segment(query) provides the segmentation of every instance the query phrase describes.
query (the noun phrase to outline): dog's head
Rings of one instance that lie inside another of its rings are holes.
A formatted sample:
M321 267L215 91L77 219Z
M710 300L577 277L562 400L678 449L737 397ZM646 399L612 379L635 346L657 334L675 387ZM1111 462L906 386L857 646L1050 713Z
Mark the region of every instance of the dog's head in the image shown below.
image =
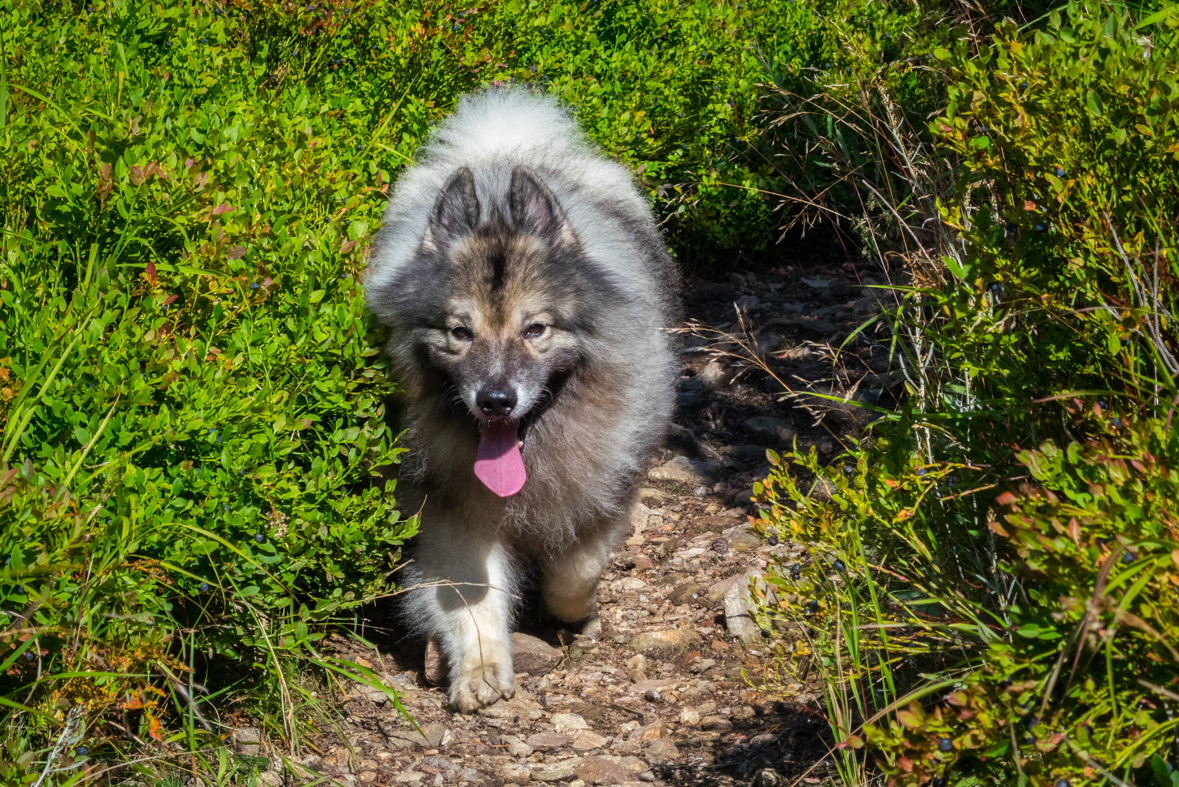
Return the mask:
M504 209L494 208L484 216L470 169L460 169L448 180L434 206L418 256L437 279L429 289L429 304L416 304L420 318L412 331L418 359L442 374L452 385L466 408L484 429L489 422L518 422L548 402L552 387L585 358L594 329L592 299L601 297L602 286L592 286L593 269L585 263L577 238L552 191L531 171L519 166L512 173Z

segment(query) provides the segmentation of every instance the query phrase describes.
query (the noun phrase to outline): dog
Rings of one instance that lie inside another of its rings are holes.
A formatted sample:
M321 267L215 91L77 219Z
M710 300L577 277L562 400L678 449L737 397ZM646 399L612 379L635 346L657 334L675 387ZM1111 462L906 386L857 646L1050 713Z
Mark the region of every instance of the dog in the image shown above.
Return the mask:
M561 623L591 631L597 626L595 597L601 571L626 525L644 463L664 437L672 414L678 365L671 329L679 320L680 276L629 170L603 156L585 137L567 109L555 100L524 88L491 88L462 98L451 116L441 122L394 186L370 258L364 289L368 309L391 330L387 351L403 397L403 444L409 447L396 487L403 506L421 512L421 529L411 545L403 612L412 626L439 645L448 665L450 705L463 714L513 695L515 684L509 635L523 576L534 575L546 610Z

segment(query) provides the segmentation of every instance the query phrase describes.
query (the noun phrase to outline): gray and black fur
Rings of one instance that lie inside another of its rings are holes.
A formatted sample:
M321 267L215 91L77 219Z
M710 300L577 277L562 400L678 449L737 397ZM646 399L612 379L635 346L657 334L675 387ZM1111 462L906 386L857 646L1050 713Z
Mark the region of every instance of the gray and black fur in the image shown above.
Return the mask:
M508 635L520 570L538 565L545 604L554 616L569 623L593 618L597 577L627 519L643 463L662 439L671 416L677 361L669 329L678 321L678 274L629 171L599 154L557 102L522 89L491 89L465 98L429 141L393 191L365 281L368 307L393 330L388 349L406 399L407 460L397 492L408 511L422 505L422 525L407 583L423 586L408 595L407 616L441 645L449 661L452 706L467 712L515 691ZM482 427L499 417L517 424L528 480L514 496L498 498L472 472Z

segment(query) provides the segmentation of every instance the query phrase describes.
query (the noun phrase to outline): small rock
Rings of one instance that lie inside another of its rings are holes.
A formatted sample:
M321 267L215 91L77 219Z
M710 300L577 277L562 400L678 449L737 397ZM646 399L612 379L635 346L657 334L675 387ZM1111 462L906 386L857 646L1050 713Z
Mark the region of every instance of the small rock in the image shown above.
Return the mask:
M696 376L703 384L705 389L712 390L719 388L723 385L726 375L725 370L718 361L714 359L701 369Z
M755 776L752 783L754 787L784 787L789 783L788 780L776 771L768 768L760 770Z
M678 456L650 471L647 476L656 480L673 481L695 486L703 485L710 486L720 481L720 467L708 462L691 460L683 456Z
M647 587L647 583L636 577L626 577L614 583L614 588L624 591L633 591L640 590Z
M279 773L267 770L259 774L259 782L268 787L281 787L284 783L284 777Z
M583 752L601 748L607 744L607 738L596 733L591 730L584 730L575 735L572 747L575 751Z
M672 741L664 738L661 738L653 741L645 747L643 757L648 762L653 764L666 762L678 758L679 754L679 750Z
M733 537L729 542L729 547L735 551L748 552L755 551L765 543L761 537L751 531L746 530Z
M419 784L425 780L427 774L414 770L399 772L393 776L394 783L407 784Z
M719 581L713 585L708 591L706 597L709 602L716 603L722 601L730 588L740 575L735 575Z
M764 746L772 744L777 740L778 736L773 733L762 733L752 737L750 740L750 746Z
M527 784L532 780L532 775L527 767L511 761L507 761L500 764L496 770L497 775L502 784L523 785Z
M433 687L442 686L447 682L447 665L439 644L432 638L427 641L423 674L426 684Z
M668 594L667 598L672 603L678 605L687 603L691 604L700 602L707 594L707 589L702 585L694 581L688 581L677 586Z
M646 680L646 675L647 659L643 654L638 654L627 660L626 665L627 677L634 683L638 683Z
M259 755L263 750L265 746L260 728L255 727L239 728L234 735L234 740L239 752L250 755L255 756Z
M534 748L523 741L516 735L500 735L500 743L505 746L510 755L516 757L528 757L534 752Z
M368 770L360 772L356 776L356 782L369 784L377 782L378 775L375 771Z
M555 732L541 732L532 735L526 739L526 744L538 751L545 751L570 745L574 741L571 736Z
M680 724L691 726L697 726L700 722L700 714L693 708L686 707L681 710L680 719Z
M586 756L577 767L575 773L578 778L591 785L619 784L630 780L633 773L620 765L601 757Z
M736 300L735 304L738 309L742 311L751 311L758 306L760 300L757 296L749 295L743 295Z
M522 633L517 632L510 635L512 651L513 666L517 673L526 673L533 676L540 676L548 673L559 663L562 657L562 652L542 640Z
M700 723L701 728L705 730L711 730L721 732L726 732L732 729L732 722L726 717L719 715L711 715L703 718Z
M691 667L692 672L697 673L705 672L715 666L716 662L714 659L706 658L692 664Z
M541 764L533 767L531 771L531 776L535 781L550 782L563 781L573 778L576 774L576 770L581 761L579 756L558 762Z
M423 748L443 748L450 740L449 731L445 725L437 722L432 722L420 725L421 732L415 729L402 729L388 734L388 742L395 747L405 749L415 746Z
M551 722L557 733L567 734L578 731L591 729L589 725L581 715L570 713L559 713L552 716Z
M492 705L480 709L476 712L482 716L501 719L514 719L518 717L532 721L540 719L544 714L539 703L522 690L518 690L514 697L508 700L502 700Z
M761 632L750 616L754 603L749 587L751 581L755 581L763 593L769 592L758 569L749 569L737 577L725 594L723 601L724 605L726 627L730 634L746 645L761 639Z
M632 639L628 647L633 651L639 652L657 648L666 649L679 649L700 643L702 637L692 628L682 628L682 629L648 632L640 634Z
M765 439L777 445L787 445L791 443L798 433L793 424L787 419L764 416L746 419L741 425L743 430L751 434Z
M647 742L659 739L665 736L666 729L662 721L657 721L651 724L637 728L629 735L630 741Z

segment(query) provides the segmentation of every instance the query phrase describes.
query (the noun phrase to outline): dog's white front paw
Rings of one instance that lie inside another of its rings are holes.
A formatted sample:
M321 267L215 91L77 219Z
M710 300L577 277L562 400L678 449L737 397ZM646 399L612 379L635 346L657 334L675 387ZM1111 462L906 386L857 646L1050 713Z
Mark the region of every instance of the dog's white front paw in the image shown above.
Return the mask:
M462 713L470 713L500 700L512 698L515 691L515 677L512 671L510 656L506 658L496 659L473 660L466 663L458 672L451 684L449 694L451 707Z

